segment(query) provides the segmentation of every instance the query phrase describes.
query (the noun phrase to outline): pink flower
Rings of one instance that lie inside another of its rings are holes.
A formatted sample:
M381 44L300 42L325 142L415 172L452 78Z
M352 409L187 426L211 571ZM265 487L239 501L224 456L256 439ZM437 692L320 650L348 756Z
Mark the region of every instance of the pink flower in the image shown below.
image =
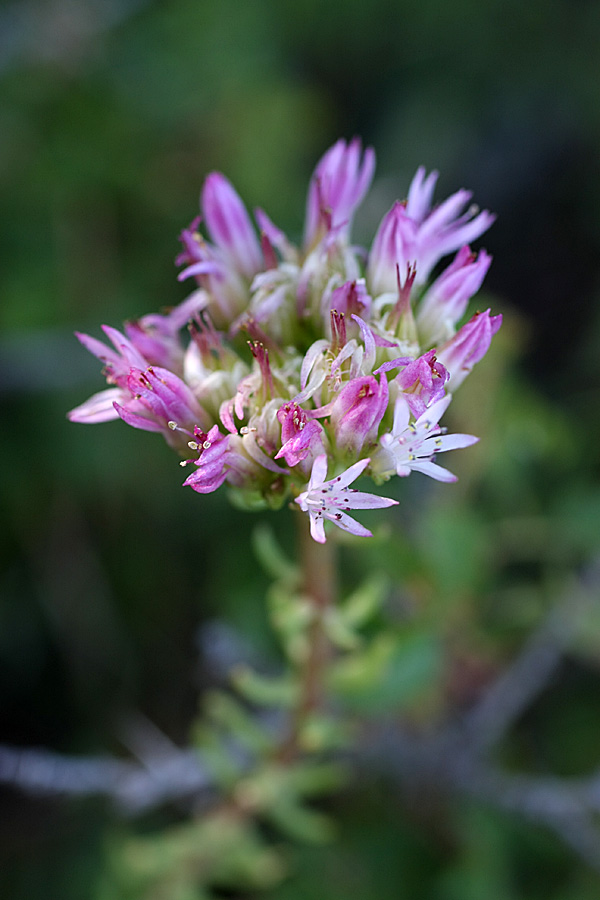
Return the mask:
M416 257L417 224L408 215L405 204L396 202L389 212L385 215L375 236L369 255L367 271L367 279L371 293L375 296L384 293L396 293L398 286L398 271L403 278Z
M194 277L204 290L200 293L201 301L196 308L198 312L205 308L209 309L215 322L219 326L225 325L229 326L245 307L248 301L247 290L242 277L236 268L228 263L227 259L219 249L206 242L197 230L200 222L200 217L196 217L187 229L182 230L180 240L183 245L183 251L176 259L176 264L187 266L178 274L178 280L183 281L190 277Z
M149 367L145 371L135 368L131 368L127 381L129 396L113 404L118 416L131 426L142 430L162 433L171 445L181 447L182 441L186 443L197 423L205 427L209 424L209 419L190 389L178 376L168 370L157 367Z
M330 406L331 422L335 435L336 444L340 449L358 455L364 445L376 441L378 428L387 408L388 400L388 386L386 378L382 375L379 382L372 375L354 378L345 385Z
M322 438L322 426L314 420L309 420L305 411L294 402L285 403L278 411L276 416L281 424L281 439L282 445L274 459L284 458L288 466L292 467L304 461L310 454L314 455L316 451L323 449Z
M342 235L349 232L355 210L362 201L369 188L373 176L375 164L375 154L371 147L366 149L361 162L361 142L357 137L347 144L343 139L338 140L325 154L317 165L311 180L308 192L304 244L309 248L319 236L322 228L327 232L337 229Z
M468 246L463 246L458 252L454 260L441 274L426 292L419 306L416 318L420 339L427 344L435 345L453 335L456 325L465 313L469 300L477 293L493 259L482 249L478 255L473 253Z
M431 350L414 360L406 358L399 358L383 364L377 369L375 374L397 368L401 366L401 370L394 380L400 388L413 416L417 418L433 403L444 396L446 383L450 374L435 356L435 351Z
M371 532L346 513L346 509L373 509L397 505L397 501L372 494L355 490L348 487L369 465L370 459L366 458L352 465L342 473L329 481L325 481L327 473L327 454L320 454L315 460L307 490L301 493L295 500L303 511L309 513L311 535L316 542L325 543L324 519L329 520L343 530L358 536L372 536Z
M432 269L442 257L475 240L488 229L496 217L486 210L479 212L477 207L470 207L464 212L460 212L471 199L472 193L462 189L453 194L432 211L431 206L437 173L432 173L425 179L425 168L419 167L409 189L406 213L418 226L416 237L416 254L415 258L417 270L416 283L421 284L427 281Z
M227 478L228 470L228 455L229 435L222 435L219 431L218 426L214 425L206 434L198 428L194 429L195 441L189 444L190 448L199 450L199 458L192 461L198 468L184 481L184 486L189 486L199 493L209 493L218 489Z
M353 314L368 320L371 311L372 299L367 291L364 278L346 282L333 290L328 305L329 309L324 310L324 320L328 322L327 313L329 311L329 321L331 321L331 313L336 312L344 315L349 319Z
M475 364L481 360L489 348L492 336L498 331L502 322L502 315L490 316L490 309L482 313L477 313L447 342L437 352L437 358L450 372L450 384L453 390L461 384L464 379L470 372Z
M127 385L130 369L134 367L145 369L148 362L133 343L116 329L105 325L103 330L112 343L115 349L110 348L102 342L88 335L76 332L76 336L85 348L99 359L104 365L104 374L108 384L116 386L95 394L81 405L70 411L67 415L70 421L90 424L108 421L119 418L114 404L124 402L131 396Z
M212 172L206 179L203 187L201 201L207 229L211 238L227 259L245 277L250 278L262 268L262 256L259 242L243 202L227 178L219 172Z

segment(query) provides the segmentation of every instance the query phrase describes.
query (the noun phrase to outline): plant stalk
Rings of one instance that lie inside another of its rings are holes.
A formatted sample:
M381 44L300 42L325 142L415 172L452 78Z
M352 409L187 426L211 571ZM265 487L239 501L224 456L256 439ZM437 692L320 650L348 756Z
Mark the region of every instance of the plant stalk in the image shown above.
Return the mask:
M338 588L337 557L333 540L321 545L313 540L307 527L305 517L298 515L296 519L298 530L298 554L302 577L302 594L312 605L312 617L308 632L308 645L305 657L299 665L300 688L298 702L293 714L289 733L282 745L278 756L281 761L288 762L302 753L302 733L304 726L311 715L323 707L325 700L325 675L332 648L325 631L323 621L328 609L335 603Z

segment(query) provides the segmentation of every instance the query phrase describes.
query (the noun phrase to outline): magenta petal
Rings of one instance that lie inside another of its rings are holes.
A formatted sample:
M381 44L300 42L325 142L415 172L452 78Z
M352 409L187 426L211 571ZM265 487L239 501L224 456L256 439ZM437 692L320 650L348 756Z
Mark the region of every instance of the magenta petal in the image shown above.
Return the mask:
M163 430L160 424L153 420L132 412L115 401L114 407L119 417L128 424L133 427L142 430L153 432L159 432Z
M201 200L207 228L211 237L215 243L232 261L241 273L250 279L262 267L262 256L259 242L246 209L241 199L227 178L220 173L214 171L205 180Z

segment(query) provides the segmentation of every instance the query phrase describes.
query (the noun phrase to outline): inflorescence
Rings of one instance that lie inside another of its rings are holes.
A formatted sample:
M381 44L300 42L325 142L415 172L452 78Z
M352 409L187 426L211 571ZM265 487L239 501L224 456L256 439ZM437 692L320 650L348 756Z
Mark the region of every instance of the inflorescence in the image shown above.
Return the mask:
M397 501L348 487L363 472L378 484L416 470L446 483L456 478L436 462L436 453L468 446L478 439L470 435L446 433L439 423L455 389L486 352L502 318L479 312L459 328L471 298L479 289L492 259L484 250L474 253L468 245L488 229L495 216L468 206L472 194L462 189L435 207L431 204L438 173L418 169L404 202L396 202L382 220L369 251L350 244L351 219L372 183L375 154L355 140L339 140L320 160L309 184L303 245L296 248L260 208L255 211L258 234L238 193L220 172L208 175L201 194L202 215L181 233L180 280L194 279L196 288L186 300L166 314L151 314L124 325L124 334L108 326L102 327L112 346L84 334L77 335L82 344L103 362L108 387L69 413L71 421L94 423L119 418L136 428L162 433L167 442L194 468L184 483L200 493L210 493L226 482L247 508L278 507L291 498L309 515L312 538L325 542L324 519L355 535L371 535L346 510L386 507ZM433 279L432 274L442 257L455 252L454 260ZM180 336L186 325L191 338L185 347ZM202 220L208 239L198 229Z

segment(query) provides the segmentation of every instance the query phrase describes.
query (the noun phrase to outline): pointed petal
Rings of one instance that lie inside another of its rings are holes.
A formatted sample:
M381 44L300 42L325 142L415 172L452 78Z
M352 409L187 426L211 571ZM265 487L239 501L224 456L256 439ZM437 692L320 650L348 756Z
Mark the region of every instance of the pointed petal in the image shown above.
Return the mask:
M371 537L372 533L353 518L344 512L339 512L335 513L327 511L324 514L326 518L334 523L338 527L347 532L357 536L367 537Z
M310 515L310 530L312 538L319 543L325 543L326 539L324 528L323 514L320 512L315 512L311 510Z
M118 418L118 414L114 406L114 402L125 399L123 391L118 388L110 388L95 394L82 404L72 410L67 414L67 418L73 422L84 423L97 423L114 420Z
M420 472L429 476L438 481L449 483L457 481L457 477L446 469L428 460L419 460L411 463L411 469L414 471Z
M344 493L344 497L340 499L340 508L359 509L366 509L385 508L394 505L398 505L398 501L367 492L355 491L350 490Z
M327 473L327 454L319 454L314 461L309 482L308 489L310 492L314 487L324 483Z
M435 438L430 440L435 440L436 446L436 452L444 452L449 450L465 448L478 442L479 438L473 435L461 434L458 433L454 434L450 434Z
M369 464L370 462L370 458L366 458L355 463L342 473L335 478L326 483L334 486L336 491L347 486L359 477Z
M115 401L114 407L119 417L129 425L138 429L153 432L160 432L165 429L157 422L132 412Z
M438 400L425 410L415 423L415 428L419 430L425 427L429 427L437 425L451 402L452 397L451 393Z

